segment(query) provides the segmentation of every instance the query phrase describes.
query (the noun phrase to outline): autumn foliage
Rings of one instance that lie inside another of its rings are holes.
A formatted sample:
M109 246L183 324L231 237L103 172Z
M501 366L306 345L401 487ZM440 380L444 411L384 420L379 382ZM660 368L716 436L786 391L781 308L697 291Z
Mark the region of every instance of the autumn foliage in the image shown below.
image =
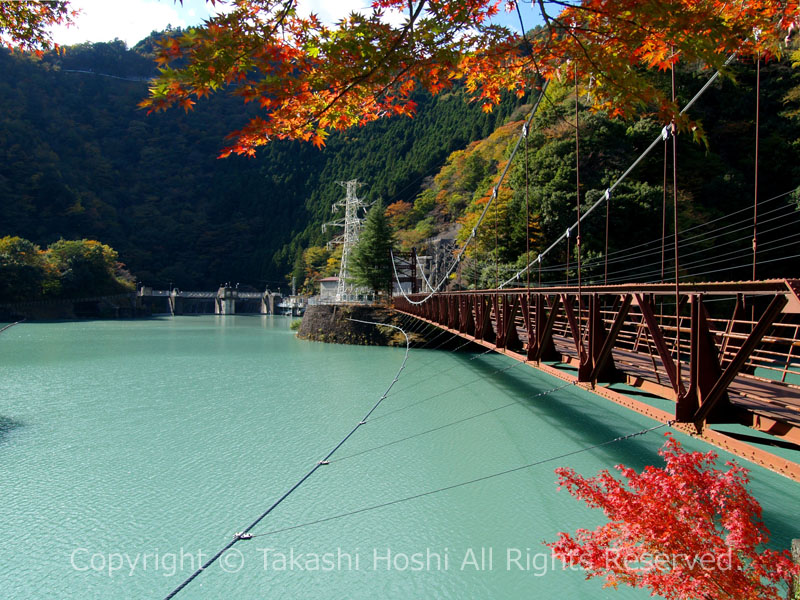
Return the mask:
M52 40L50 29L53 25L70 24L78 12L70 9L70 3L66 1L23 1L0 1L0 45L41 54L45 50L59 47Z
M213 18L203 26L164 40L158 59L162 70L143 105L153 111L177 105L189 110L197 99L227 87L246 102L257 102L262 113L232 135L233 143L224 153L254 154L255 148L275 138L300 139L322 146L328 130L349 128L389 115L412 115L416 107L410 95L418 85L436 94L459 80L486 111L493 109L505 91L522 95L543 80L577 77L594 107L615 116L656 112L664 122L674 118L684 130L693 126L648 71L668 69L678 61L719 68L730 55L770 57L781 54L785 38L798 14L798 0L584 0L574 3L544 0L518 7L514 0L374 0L368 14L353 13L331 28L312 15L302 16L296 0L230 0L230 11ZM546 26L526 38L490 21L501 9L512 11L518 8L543 19Z
M593 531L580 529L573 535L562 533L557 541L548 545L556 556L568 565L578 565L586 571L587 577L604 577L607 585L616 586L620 584L650 588L653 593L669 599L782 599L778 584L800 574L800 566L794 565L788 555L763 548L770 536L761 518L761 506L747 491L747 470L731 462L725 472L715 467L716 453L685 452L678 441L670 436L659 452L666 462L664 469L648 466L640 473L621 465L616 468L626 481L620 481L607 471L587 479L566 468L557 469L560 486L592 507L602 509L610 521Z
M798 0L742 0L736 3L719 0L581 0L573 4L555 0L540 0L534 4L546 26L529 38L490 22L500 10L520 10L516 0L374 0L367 14L354 12L331 28L312 14L303 16L297 0L208 0L229 8L198 27L164 39L157 60L162 70L142 105L155 112L175 105L190 110L198 99L228 87L246 103L257 102L262 112L231 136L234 143L222 153L254 154L256 148L274 138L300 139L322 146L329 130L361 125L387 115L413 115L416 106L410 95L419 86L436 93L460 81L487 112L500 101L503 91L523 95L542 80L577 76L595 108L606 110L613 116L656 111L664 121L675 118L683 129L693 125L648 74L651 69L667 69L679 61L719 68L732 53L768 58L779 55L798 16ZM53 46L48 27L69 21L75 16L68 1L40 2L0 2L0 40L6 45L39 52Z
M258 103L261 112L231 136L233 144L222 153L254 154L256 148L274 138L306 140L320 147L331 129L344 129L390 115L412 115L416 108L410 94L419 86L437 94L460 80L471 95L489 112L507 91L521 96L544 80L576 77L593 106L616 116L656 112L664 123L674 118L683 130L694 126L648 72L668 69L677 62L719 69L730 55L769 57L780 55L798 16L798 0L581 0L575 3L552 0L518 4L518 0L374 0L365 14L354 12L331 27L312 14L304 15L300 0L208 0L227 8L200 26L165 38L156 59L162 68L142 106L156 112L175 105L190 110L197 100L227 87L246 103ZM9 45L36 50L50 47L49 26L71 20L70 2L0 2L0 39ZM546 26L525 37L491 21L500 10L524 10L530 22L540 18Z

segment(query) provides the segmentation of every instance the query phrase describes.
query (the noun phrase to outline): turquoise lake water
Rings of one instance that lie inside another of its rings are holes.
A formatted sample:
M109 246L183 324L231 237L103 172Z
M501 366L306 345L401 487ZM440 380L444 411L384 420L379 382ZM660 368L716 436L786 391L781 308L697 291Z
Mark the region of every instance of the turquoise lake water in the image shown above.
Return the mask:
M7 600L49 599L70 600L163 598L204 559L215 553L286 491L355 426L388 387L403 359L402 349L329 345L297 340L284 316L205 316L144 320L20 324L0 334L0 598ZM551 564L542 542L555 540L558 532L599 526L602 516L556 488L554 468L566 465L588 475L622 462L635 467L658 463L663 430L474 484L342 518L243 541L176 597L190 599L396 599L649 598L647 591L602 588L601 582ZM538 399L533 396L562 383L500 356L411 349L406 369L386 400L336 454L331 464L320 469L256 528L256 533L286 528L441 488L579 449L653 426L654 422L572 386ZM776 548L800 536L800 485L746 462L752 469L752 491L762 504ZM389 446L376 447L507 404L512 406ZM678 435L689 449L709 450L706 445Z

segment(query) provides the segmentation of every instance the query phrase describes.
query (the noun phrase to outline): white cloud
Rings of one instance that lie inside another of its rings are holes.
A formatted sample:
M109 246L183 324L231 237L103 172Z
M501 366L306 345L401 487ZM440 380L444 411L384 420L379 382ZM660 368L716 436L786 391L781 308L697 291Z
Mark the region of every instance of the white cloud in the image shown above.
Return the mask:
M155 30L163 30L168 25L184 27L190 25L177 9L181 4L176 5L169 1L147 0L73 0L72 6L81 11L73 27L58 27L53 29L53 37L57 43L64 45L88 42L108 41L118 38L132 46Z

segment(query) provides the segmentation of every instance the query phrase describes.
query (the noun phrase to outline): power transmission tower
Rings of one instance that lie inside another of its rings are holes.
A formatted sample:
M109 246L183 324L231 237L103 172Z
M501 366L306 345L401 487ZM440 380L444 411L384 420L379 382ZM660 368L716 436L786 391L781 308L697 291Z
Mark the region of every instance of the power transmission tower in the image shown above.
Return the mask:
M323 225L323 232L330 226L343 227L343 233L333 238L327 245L329 249L334 245L342 243L342 253L336 299L339 302L345 301L355 294L353 287L349 282L348 261L350 253L357 242L364 218L359 216L359 210L364 210L369 206L356 196L356 191L361 184L356 179L344 182L337 182L346 188L346 198L331 205L333 213L344 206L346 215L342 218Z

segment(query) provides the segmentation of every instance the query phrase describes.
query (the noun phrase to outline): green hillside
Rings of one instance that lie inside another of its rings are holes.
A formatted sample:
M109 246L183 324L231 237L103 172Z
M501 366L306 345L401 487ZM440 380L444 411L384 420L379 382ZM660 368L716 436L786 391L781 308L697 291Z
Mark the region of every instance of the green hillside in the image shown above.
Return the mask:
M752 278L752 228L755 170L755 64L739 62L701 97L690 113L701 123L706 137L698 141L681 134L678 141L678 219L681 277L685 280L723 280ZM524 144L517 155L468 252L462 268L462 286L496 287L545 250L576 221L575 100L571 85L552 84L533 123L528 145L528 212L525 202ZM793 90L800 85L800 73L786 61L762 67L760 108L758 278L800 276L800 258L795 244L800 232L800 121L790 116L796 102ZM492 135L450 155L445 165L413 202L398 202L387 209L406 250L415 245L429 255L437 252L426 240L449 232L459 246L465 242L486 205L521 131L522 120L497 128ZM672 147L670 142L667 161L666 214L663 210L665 163L661 142L615 191L609 204L608 281L660 281L662 225L666 219L665 277L673 277ZM659 135L663 125L650 118L631 123L580 107L580 143L581 211L586 212ZM605 281L606 208L604 204L582 223L583 280ZM574 232L569 257L564 241L552 249L542 264L542 282L576 281ZM688 70L678 73L678 102L684 104L708 81L708 71ZM530 281L537 282L540 274L537 266ZM530 255L526 247L526 232L530 237Z
M286 275L304 246L325 242L320 225L331 218L330 205L344 193L336 181L357 178L366 183L362 190L367 200L383 199L385 203L416 197L426 176L433 175L451 152L487 135L515 109L512 100L487 115L455 93L433 97L420 95L417 117L385 119L358 130L331 135L324 150L292 142L271 142L254 158L216 159L226 134L244 124L249 114L237 99L220 94L188 114L176 111L148 116L136 106L147 94L147 78L153 73L152 38L128 50L121 41L69 47L63 56L47 55L42 60L0 50L0 236L20 236L43 247L59 239L95 239L114 248L138 281L155 286L177 285L185 289L213 287L226 280L256 287L286 285Z
M113 248L138 281L158 287L209 288L227 280L258 288L286 286L288 272L302 279L336 271L336 257L321 248L329 238L319 226L333 217L329 207L345 193L336 182L356 178L365 183L360 193L370 202L381 198L403 248L435 253L443 236L463 242L489 198L491 189L506 162L532 98L508 100L492 113L483 113L456 91L434 97L419 94L417 117L381 119L363 128L332 134L321 151L308 144L274 141L261 149L256 158L215 159L228 133L243 125L251 113L239 100L222 94L200 103L194 112L171 111L148 116L138 108L153 72L152 37L129 49L121 42L75 46L40 59L0 50L0 236L20 236L43 248L60 239L94 239ZM753 200L755 136L755 68L740 62L697 103L692 113L704 125L707 146L681 136L678 157L679 229L702 226L681 252L692 253L680 271L685 278L749 278L747 252L753 232L744 225L712 232L736 219L746 221ZM798 111L792 90L800 86L800 74L785 61L762 68L760 195L768 215L758 239L764 261L759 276L800 276L797 259L785 241L798 234L795 189L800 181L800 123L787 114ZM531 258L549 246L575 219L574 99L569 88L553 85L537 116L529 142L529 226ZM658 147L613 195L608 251L618 253L610 274L652 280L663 220L672 223L671 203L662 215L664 152ZM519 152L464 264L463 285L490 286L511 275L527 261L524 153ZM656 121L625 122L581 109L581 195L585 211L661 131ZM605 247L605 210L598 210L583 226L583 256L588 277L602 277L600 257ZM567 274L566 244L548 254L541 278L554 282L575 276L574 259ZM702 86L709 73L685 70L678 77L679 102L685 102ZM722 246L726 253L709 270L701 264ZM650 254L626 256L625 249L639 244Z

